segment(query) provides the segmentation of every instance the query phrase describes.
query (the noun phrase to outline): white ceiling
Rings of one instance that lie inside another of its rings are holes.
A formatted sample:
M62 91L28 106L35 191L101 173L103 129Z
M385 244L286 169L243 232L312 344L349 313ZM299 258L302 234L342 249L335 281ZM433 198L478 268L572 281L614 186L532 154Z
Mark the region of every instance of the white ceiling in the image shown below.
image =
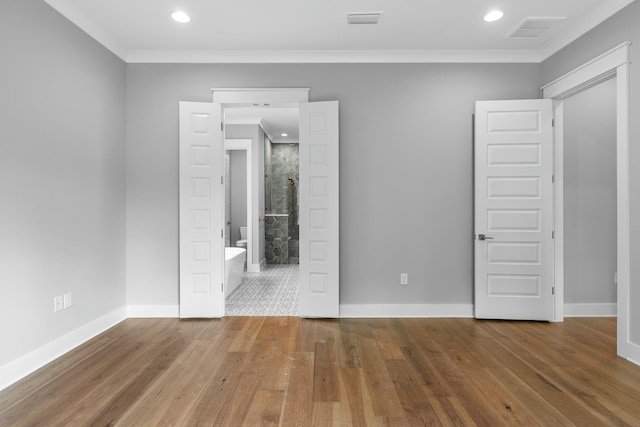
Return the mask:
M243 107L241 108L225 108L225 114L224 121L225 125L234 124L260 124L268 135L272 142L279 143L299 143L299 128L298 124L299 108L281 107ZM281 136L284 132L288 136Z
M540 62L634 0L353 0L231 0L225 1L197 0L44 0L127 62ZM567 17L542 38L535 40L512 40L505 37L527 17ZM350 12L384 12L382 23L378 25L346 25L346 14ZM494 23L485 23L482 18L490 9L501 8L505 13L504 19ZM177 8L185 11L193 18L189 24L178 24L169 17Z

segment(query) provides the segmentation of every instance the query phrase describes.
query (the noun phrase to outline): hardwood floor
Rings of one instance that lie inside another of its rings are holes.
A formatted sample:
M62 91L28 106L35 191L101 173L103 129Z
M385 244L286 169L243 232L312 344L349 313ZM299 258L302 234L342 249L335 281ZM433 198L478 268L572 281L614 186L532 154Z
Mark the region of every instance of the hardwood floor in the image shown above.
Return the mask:
M75 425L162 426L256 426L260 425L303 426L414 426L431 425L494 426L533 425L556 426L640 425L640 368L615 355L616 322L614 318L572 318L563 323L477 321L470 319L365 319L313 320L290 317L230 317L218 320L129 319L0 393L0 426L71 426Z

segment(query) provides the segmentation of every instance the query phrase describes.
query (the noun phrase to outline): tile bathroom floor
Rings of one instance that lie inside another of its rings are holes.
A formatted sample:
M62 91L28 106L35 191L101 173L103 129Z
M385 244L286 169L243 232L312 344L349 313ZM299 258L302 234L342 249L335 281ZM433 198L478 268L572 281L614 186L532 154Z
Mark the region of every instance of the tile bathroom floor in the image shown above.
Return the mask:
M267 266L264 270L258 273L245 272L241 284L226 300L225 316L298 316L299 310L299 264L273 264Z

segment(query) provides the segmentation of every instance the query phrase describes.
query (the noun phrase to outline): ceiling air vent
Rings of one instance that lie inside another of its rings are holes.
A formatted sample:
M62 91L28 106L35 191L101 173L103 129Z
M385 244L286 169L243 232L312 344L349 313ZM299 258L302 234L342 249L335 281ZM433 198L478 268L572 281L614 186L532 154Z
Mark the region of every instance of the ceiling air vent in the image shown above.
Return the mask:
M524 19L519 25L508 34L506 38L517 39L537 39L541 38L558 23L566 19L566 17L530 17Z
M368 12L366 13L349 13L347 16L347 20L348 24L354 24L352 25L361 24L366 24L373 25L381 23L382 19L383 12Z

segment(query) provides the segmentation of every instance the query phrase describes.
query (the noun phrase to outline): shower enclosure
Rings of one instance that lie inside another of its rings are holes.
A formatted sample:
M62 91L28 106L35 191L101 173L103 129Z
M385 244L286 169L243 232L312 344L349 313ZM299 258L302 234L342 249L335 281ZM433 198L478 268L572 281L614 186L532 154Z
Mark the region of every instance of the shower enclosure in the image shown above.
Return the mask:
M299 157L298 144L276 144L266 139L265 144L265 214L266 218L265 231L265 256L268 264L298 264L299 260L298 194L299 174Z

